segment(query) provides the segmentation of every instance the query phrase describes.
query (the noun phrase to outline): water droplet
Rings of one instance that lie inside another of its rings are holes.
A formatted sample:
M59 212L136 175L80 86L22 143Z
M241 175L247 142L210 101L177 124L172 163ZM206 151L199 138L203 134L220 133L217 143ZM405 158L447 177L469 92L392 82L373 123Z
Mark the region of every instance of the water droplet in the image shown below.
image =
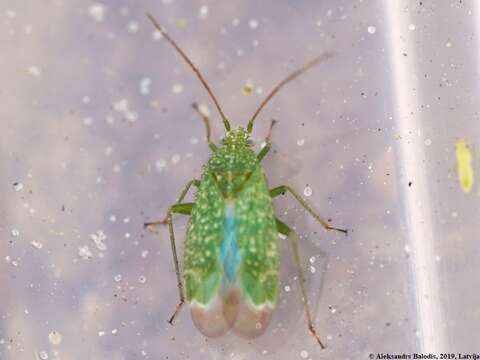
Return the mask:
M178 83L174 84L172 88L172 92L175 94L179 94L183 92L184 88L182 84Z
M208 6L206 5L202 5L199 10L199 14L201 18L206 18L208 16L209 10Z
M373 34L376 32L376 27L371 25L371 27L370 25L367 29L368 33Z
M143 284L146 283L146 277L142 275L142 277L141 275L138 279L139 282Z
M89 245L84 245L86 246L80 246L78 250L78 254L80 258L85 259L91 258L93 255L88 246Z
M106 6L102 4L98 3L97 3L90 5L88 8L88 12L91 17L92 17L94 21L100 22L104 21L106 10Z
M300 356L304 359L306 359L308 356L308 352L306 350L302 350L304 351L301 351Z
M259 24L257 19L251 19L249 22L249 26L251 29L255 29L257 28Z
M60 344L62 340L62 336L59 332L55 331L51 331L48 336L49 342L54 345L56 345Z
M143 250L141 253L141 257L146 258L149 253L149 251L147 250Z
M289 285L286 285L284 288L284 289L286 292L290 292L291 289Z
M116 282L120 282L122 279L122 275L120 274L118 274L114 276L115 283Z
M31 241L31 245L34 247L38 249L40 249L44 246L43 245L41 242L37 241L33 240L35 241Z
M130 33L134 33L138 32L139 28L139 27L138 23L134 21L129 21L127 25L127 31Z
M304 189L304 194L306 197L310 197L312 195L313 191L311 187L307 185Z

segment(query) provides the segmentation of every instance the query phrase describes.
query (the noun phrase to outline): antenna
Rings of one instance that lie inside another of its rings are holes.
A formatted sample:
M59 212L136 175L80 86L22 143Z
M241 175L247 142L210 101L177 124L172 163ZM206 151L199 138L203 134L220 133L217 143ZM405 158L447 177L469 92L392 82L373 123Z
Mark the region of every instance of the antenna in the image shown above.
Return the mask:
M231 128L229 123L218 102L212 91L200 72L193 63L188 57L180 48L172 38L163 30L159 24L151 14L146 13L147 18L148 17L155 27L162 35L175 49L184 60L190 67L194 72L205 88L212 99L222 119L224 125L227 131Z
M258 108L248 123L247 130L250 134L252 132L254 121L260 112L271 99L282 87L296 78L311 68L328 59L333 56L333 52L327 52L318 56L309 62L305 64L300 68L293 72L275 86L273 90L269 94L263 101Z

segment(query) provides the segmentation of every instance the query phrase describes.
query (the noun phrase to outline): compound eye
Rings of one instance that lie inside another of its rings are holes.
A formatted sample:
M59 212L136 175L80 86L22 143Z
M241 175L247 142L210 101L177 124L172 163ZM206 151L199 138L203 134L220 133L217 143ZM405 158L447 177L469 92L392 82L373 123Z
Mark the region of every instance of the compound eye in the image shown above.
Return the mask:
M246 142L248 146L253 146L254 144L254 140L249 138Z

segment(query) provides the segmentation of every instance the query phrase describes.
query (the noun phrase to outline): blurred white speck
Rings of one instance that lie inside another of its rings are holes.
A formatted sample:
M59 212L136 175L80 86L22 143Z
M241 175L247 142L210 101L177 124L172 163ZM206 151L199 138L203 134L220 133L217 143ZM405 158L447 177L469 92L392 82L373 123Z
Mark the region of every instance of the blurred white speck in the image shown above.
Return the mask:
M374 34L376 31L376 27L374 26L368 26L367 31L369 32L367 33Z
M127 16L129 13L129 9L126 7L121 7L119 11L122 16Z
M288 292L291 290L290 286L288 285L287 284L284 288L285 291Z
M251 29L255 29L259 27L258 26L259 24L257 19L252 19L250 20L249 21L249 26Z
M455 218L459 215L458 214L456 211L452 211L454 212L451 212L451 216Z
M116 222L116 216L114 215L110 215L109 220L112 222Z
M28 73L33 76L37 77L41 75L41 68L37 66L30 66L28 69Z
M205 116L209 117L211 114L209 109L207 105L202 103L203 104L199 104L198 108L202 115L203 114Z
M435 259L437 262L441 261L441 256L440 255L436 255L435 258Z
M334 12L330 9L326 11L328 12L325 14L329 17L331 17L333 13Z
M313 255L312 258L311 256L309 260L311 264L315 263L316 259Z
M308 352L306 350L302 350L304 351L301 351L300 356L304 359L306 359L308 356Z
M90 126L93 122L93 118L91 117L85 117L83 120L84 125L86 126Z
M19 182L15 182L14 184L13 182L13 187L16 192L17 190L17 192L22 190L24 187L23 183Z
M109 146L105 148L105 154L106 156L110 156L111 155L113 150L112 146Z
M62 334L56 331L51 331L48 336L49 342L54 345L58 345L60 344L62 340Z
M177 83L172 86L172 92L175 94L179 94L183 92L184 88L182 84L181 83Z
M116 282L120 282L122 279L122 275L120 274L118 274L114 276L114 281Z
M130 234L130 233L126 233L125 232L124 237L128 239L128 237L129 239L131 235Z
M85 96L82 98L82 102L85 104L91 103L90 102L91 100L89 96Z
M107 250L107 247L105 243L103 242L105 241L107 237L105 233L101 230L98 230L97 232L90 235L90 238L95 244L98 249L98 250L103 251Z
M15 10L9 9L7 9L5 13L7 17L11 18L15 18L16 17L16 13Z
M311 187L307 185L304 189L304 195L307 197L311 196L313 192L313 191Z
M156 167L157 172L161 172L166 166L167 164L165 160L161 159L159 160L157 160L155 164L155 169Z
M137 22L135 21L129 21L127 25L127 31L130 33L134 33L138 32L139 28L139 26Z
M139 85L140 93L145 96L149 94L150 94L150 87L152 83L152 81L151 79L147 77L144 77L140 80Z
M244 54L244 50L240 48L236 50L237 56L243 56Z
M120 165L116 164L114 164L113 168L113 172L115 173L119 173L121 169Z
M426 146L428 146L432 144L432 140L430 139L426 139L424 143L425 143Z
M40 351L38 354L38 356L41 360L45 360L48 359L48 353L44 351Z
M452 47L452 43L451 42L447 42L446 45L446 47Z
M202 18L206 18L208 16L209 10L208 6L206 5L202 5L199 10L199 16Z
M155 40L160 40L163 36L160 31L156 30L155 29L152 33L152 39Z
M130 222L130 218L129 217L125 217L123 220L124 223L129 223Z
M314 266L310 266L310 269L311 273L315 273L316 272L316 268Z
M406 253L410 253L411 250L408 244L407 243L404 247L404 250Z
M26 25L25 24L24 29L25 34L31 34L33 30L33 27L30 25Z
M146 283L146 277L142 275L143 276L139 276L138 281L143 284L144 283Z
M118 101L113 103L112 106L115 111L120 112L124 112L128 111L128 102L126 99L122 99Z
M193 137L190 139L190 143L194 145L198 144L199 143L199 139L195 137Z
M31 241L31 245L36 248L38 249L42 249L43 248L43 244L41 242L34 240L35 241Z
M141 257L144 258L148 256L149 252L148 250L143 250L141 253Z
M98 336L101 337L105 335L105 332L103 331L98 331Z
M255 39L255 40L252 41L252 46L254 47L258 47L259 43L259 41Z
M305 139L301 138L303 139L298 139L297 141L297 145L299 146L303 146L305 142Z
M240 22L241 21L237 18L234 18L232 21L232 25L234 26L238 26Z
M11 231L11 235L14 237L18 237L20 233L18 229L12 229Z
M80 258L85 259L91 258L93 255L88 246L89 245L84 245L86 246L80 246L78 250L78 254Z
M89 14L95 21L100 22L104 21L105 17L105 14L107 9L105 5L100 3L96 3L91 5L88 7L88 12Z
M171 159L171 163L174 164L174 165L179 163L181 159L181 158L180 154L174 154Z
M115 335L118 331L118 329L113 329L112 328L111 333Z
M409 26L409 30L414 31L416 28L417 27L413 24L410 24Z

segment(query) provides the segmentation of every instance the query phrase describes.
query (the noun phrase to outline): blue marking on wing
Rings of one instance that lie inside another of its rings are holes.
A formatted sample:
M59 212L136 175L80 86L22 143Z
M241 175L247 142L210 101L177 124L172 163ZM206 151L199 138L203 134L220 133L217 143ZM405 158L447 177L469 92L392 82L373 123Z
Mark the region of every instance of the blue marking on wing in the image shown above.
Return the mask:
M236 273L240 263L241 257L237 242L236 223L233 204L227 204L224 222L224 239L220 251L220 260L223 266L227 278L229 282L234 282L236 275Z

